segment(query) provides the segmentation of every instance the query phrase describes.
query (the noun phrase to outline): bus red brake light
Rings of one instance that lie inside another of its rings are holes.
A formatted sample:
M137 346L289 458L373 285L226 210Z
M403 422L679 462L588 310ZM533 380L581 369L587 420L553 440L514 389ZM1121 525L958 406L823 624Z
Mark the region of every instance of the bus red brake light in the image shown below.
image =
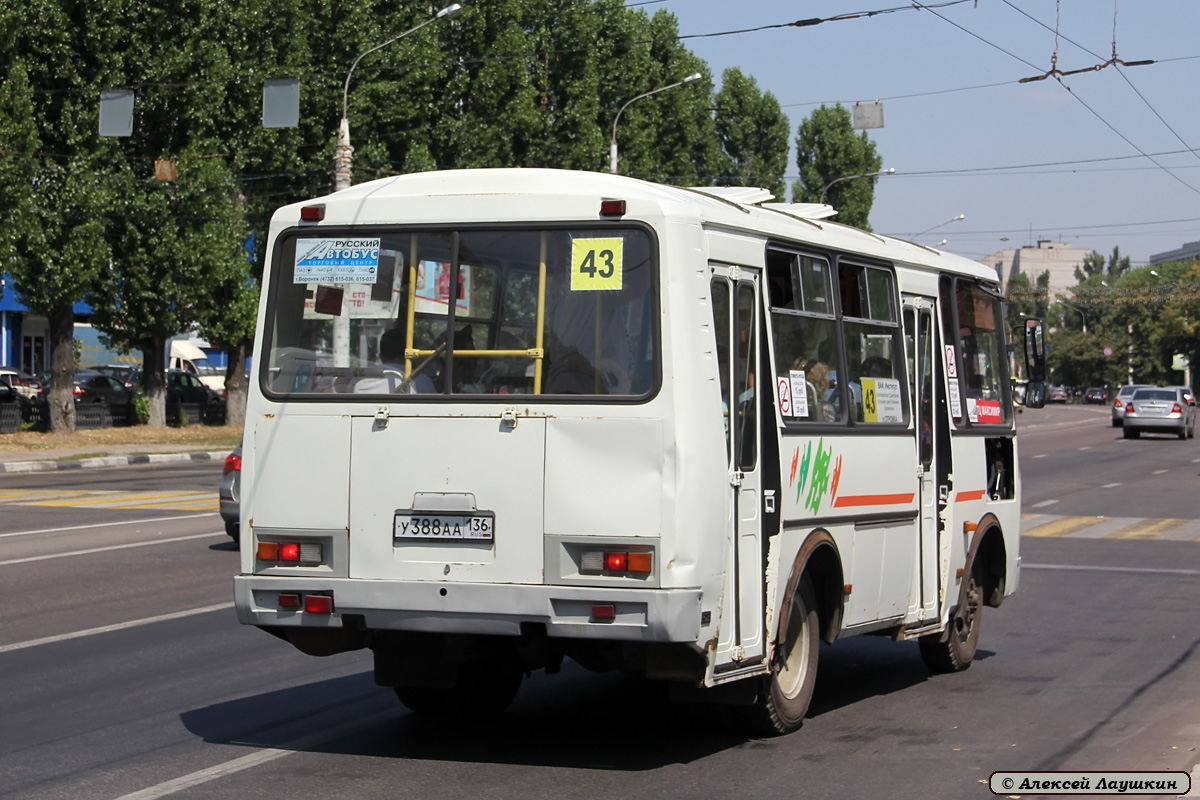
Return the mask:
M286 562L300 562L300 545L292 543L280 544L279 551L279 560Z
M605 570L613 572L623 572L627 570L628 566L628 554L624 552L606 552L604 558Z

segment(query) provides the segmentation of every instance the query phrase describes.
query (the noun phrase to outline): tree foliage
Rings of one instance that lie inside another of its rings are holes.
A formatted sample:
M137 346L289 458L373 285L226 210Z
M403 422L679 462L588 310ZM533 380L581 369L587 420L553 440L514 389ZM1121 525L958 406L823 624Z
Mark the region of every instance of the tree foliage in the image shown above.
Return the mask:
M761 93L754 78L744 75L738 68L729 68L722 75L722 87L715 97L716 114L715 125L717 140L722 150L717 180L730 185L759 186L770 190L779 201L787 200L784 176L787 167L789 122L771 92Z
M0 255L30 309L53 320L56 386L69 389L71 306L85 297L94 305L93 323L115 347L143 351L152 422L162 422L162 367L167 339L193 329L234 354L227 378L232 410L244 401L240 352L250 346L269 217L275 207L330 192L333 153L349 68L359 56L427 21L437 6L426 0L241 0L180 0L168 6L137 0L40 0L36 15L24 4L0 4L0 202L10 216ZM677 19L667 11L626 7L622 0L492 0L468 4L454 21L437 21L364 57L349 78L346 99L356 182L426 169L518 166L606 171L614 125L622 174L687 185L722 181L764 184L782 198L787 128L777 102L736 69L725 74L716 117L708 67L680 43ZM264 129L260 120L262 80L289 75L301 78L300 124L291 129ZM98 136L98 93L110 87L135 91L134 135L115 139ZM703 78L635 101L616 119L625 102L699 72ZM174 163L175 180L156 180L155 163Z
M869 231L869 216L874 197L874 187L877 177L852 177L878 172L882 169L882 158L865 132L855 135L850 111L839 104L831 107L822 105L799 125L796 141L799 179L793 186L793 202L813 203L824 201L838 210L837 221Z

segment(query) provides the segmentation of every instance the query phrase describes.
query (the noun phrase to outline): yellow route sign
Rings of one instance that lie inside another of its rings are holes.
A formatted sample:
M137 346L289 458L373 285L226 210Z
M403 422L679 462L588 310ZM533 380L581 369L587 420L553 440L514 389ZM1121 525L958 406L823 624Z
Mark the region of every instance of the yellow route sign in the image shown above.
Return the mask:
M581 238L572 241L572 267L570 287L572 291L587 291L620 290L623 284L623 238Z

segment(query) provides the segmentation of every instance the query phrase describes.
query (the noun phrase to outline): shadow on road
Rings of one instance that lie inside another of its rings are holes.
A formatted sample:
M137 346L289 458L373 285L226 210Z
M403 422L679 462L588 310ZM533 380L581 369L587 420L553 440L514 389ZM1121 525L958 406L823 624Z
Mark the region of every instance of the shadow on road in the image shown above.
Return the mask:
M498 718L470 717L449 719L412 714L399 704L390 689L375 686L369 672L258 694L186 712L180 718L188 730L208 742L387 758L628 771L654 770L670 764L694 762L725 750L743 747L773 747L776 740L747 738L721 706L670 702L665 684L619 674L591 675L569 661L558 676L537 673L525 682L510 710ZM907 689L930 679L915 644L862 636L822 648L816 691L809 718L830 714L864 700ZM980 659L992 655L980 650Z

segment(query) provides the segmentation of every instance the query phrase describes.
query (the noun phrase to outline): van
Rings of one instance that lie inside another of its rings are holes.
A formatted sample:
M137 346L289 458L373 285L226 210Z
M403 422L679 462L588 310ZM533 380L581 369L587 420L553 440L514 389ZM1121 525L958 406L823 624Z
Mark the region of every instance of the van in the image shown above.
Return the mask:
M217 393L223 393L225 386L225 379L224 372L212 363L205 352L198 346L186 340L179 339L170 341L168 369L184 370L198 377L202 383Z

